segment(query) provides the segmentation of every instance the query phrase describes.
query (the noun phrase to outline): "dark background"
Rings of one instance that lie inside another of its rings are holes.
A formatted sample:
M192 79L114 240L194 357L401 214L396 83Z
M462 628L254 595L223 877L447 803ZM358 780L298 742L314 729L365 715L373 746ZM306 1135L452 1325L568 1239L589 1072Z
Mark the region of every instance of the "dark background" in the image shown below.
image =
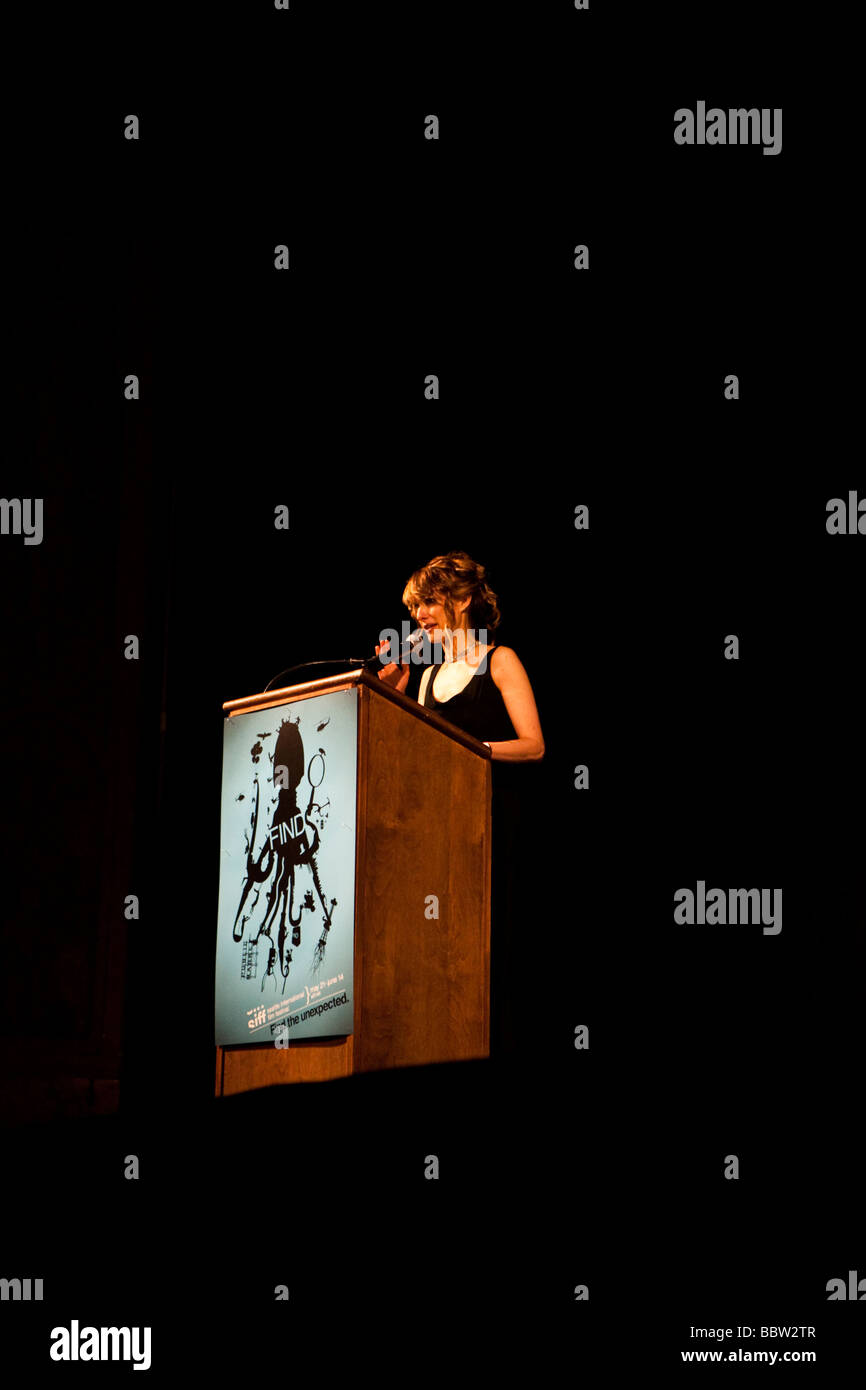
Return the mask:
M701 27L685 8L495 9L390 12L293 2L291 12L208 13L201 40L158 45L154 67L134 48L91 85L22 84L9 178L19 193L7 272L15 305L5 497L44 497L43 545L3 539L3 739L2 1104L8 1217L0 1275L45 1278L44 1305L3 1305L4 1331L26 1359L46 1359L49 1328L70 1320L154 1326L154 1376L192 1351L209 1368L280 1367L358 1315L391 1348L461 1326L485 1354L555 1331L580 1369L605 1348L641 1367L678 1364L692 1325L812 1324L816 1341L752 1346L816 1350L822 1369L853 1354L855 1308L826 1301L826 1281L866 1267L853 1204L863 1157L855 1097L862 1064L862 721L854 677L862 657L862 538L827 536L826 501L863 485L841 425L854 374L835 336L852 241L838 142L845 84L829 130L785 46L807 41L787 10L732 6ZM528 768L517 901L522 969L519 1043L507 1058L214 1100L212 1019L223 701L257 690L294 662L371 653L380 629L402 623L401 589L414 568L455 547L483 562L537 697L547 756ZM783 887L784 929L675 927L672 894L701 878L710 886ZM672 112L697 103L784 108L783 149L676 147ZM290 245L291 271L273 271L273 245ZM141 401L121 399L126 373L140 375ZM127 112L140 115L141 141L121 138ZM140 635L141 660L122 659L126 634ZM590 272L573 270L575 244L589 245ZM740 635L740 661L722 659L726 634ZM421 1176L429 1152L440 1155L440 1183ZM139 895L140 921L124 922L123 897ZM422 139L427 114L440 115L440 141ZM426 374L440 375L441 400L424 400ZM590 766L590 791L573 789L576 764ZM739 374L740 400L723 399L727 373ZM721 1176L729 1153L740 1156L739 1182ZM272 528L279 503L290 507L289 532ZM142 1164L138 1183L122 1178L129 1153ZM590 530L573 529L576 505L589 506ZM590 1050L573 1049L577 1025L590 1027Z

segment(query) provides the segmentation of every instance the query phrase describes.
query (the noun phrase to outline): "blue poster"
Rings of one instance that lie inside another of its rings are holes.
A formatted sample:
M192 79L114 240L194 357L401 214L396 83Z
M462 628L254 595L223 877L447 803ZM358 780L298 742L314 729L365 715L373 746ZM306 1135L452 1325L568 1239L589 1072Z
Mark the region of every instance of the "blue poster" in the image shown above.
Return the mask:
M353 1030L353 971L358 689L354 688L225 718L223 747L219 905L216 949L215 1044L270 1043L282 1048L301 1038L349 1035Z

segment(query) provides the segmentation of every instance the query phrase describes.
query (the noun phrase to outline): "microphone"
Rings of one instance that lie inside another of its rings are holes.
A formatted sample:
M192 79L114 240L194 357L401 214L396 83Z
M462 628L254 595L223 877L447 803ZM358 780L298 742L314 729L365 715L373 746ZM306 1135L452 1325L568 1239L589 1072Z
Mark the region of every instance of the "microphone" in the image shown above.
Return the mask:
M395 662L402 664L406 662L423 641L427 634L424 628L419 626L410 634L400 641L396 632L391 629L386 630L380 634L380 647L386 639L388 643L388 651L383 662L382 657L378 652L364 662L364 669L372 669L378 664L383 666ZM398 656L393 654L395 643L394 638L398 641Z

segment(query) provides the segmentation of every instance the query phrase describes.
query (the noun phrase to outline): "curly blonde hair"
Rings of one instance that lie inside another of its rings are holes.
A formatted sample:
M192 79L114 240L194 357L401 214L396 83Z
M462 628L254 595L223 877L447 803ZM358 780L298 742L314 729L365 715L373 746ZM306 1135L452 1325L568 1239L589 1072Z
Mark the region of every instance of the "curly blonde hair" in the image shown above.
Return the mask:
M494 631L501 622L497 596L486 582L486 569L462 551L452 551L445 555L434 557L429 563L413 573L403 591L402 600L414 619L420 603L440 603L444 609L449 627L456 628L456 604L469 597L471 601L467 610L467 620L470 628Z

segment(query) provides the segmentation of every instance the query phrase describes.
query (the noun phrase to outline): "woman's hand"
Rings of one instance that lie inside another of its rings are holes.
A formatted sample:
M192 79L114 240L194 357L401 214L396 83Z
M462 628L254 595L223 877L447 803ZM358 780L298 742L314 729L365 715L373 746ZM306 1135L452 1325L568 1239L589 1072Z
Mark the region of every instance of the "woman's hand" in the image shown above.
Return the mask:
M408 666L402 667L393 662L378 669L378 675L385 683L401 692L405 691L408 684L410 672ZM378 656L381 649L389 647L389 642L380 645L376 644L375 651Z

